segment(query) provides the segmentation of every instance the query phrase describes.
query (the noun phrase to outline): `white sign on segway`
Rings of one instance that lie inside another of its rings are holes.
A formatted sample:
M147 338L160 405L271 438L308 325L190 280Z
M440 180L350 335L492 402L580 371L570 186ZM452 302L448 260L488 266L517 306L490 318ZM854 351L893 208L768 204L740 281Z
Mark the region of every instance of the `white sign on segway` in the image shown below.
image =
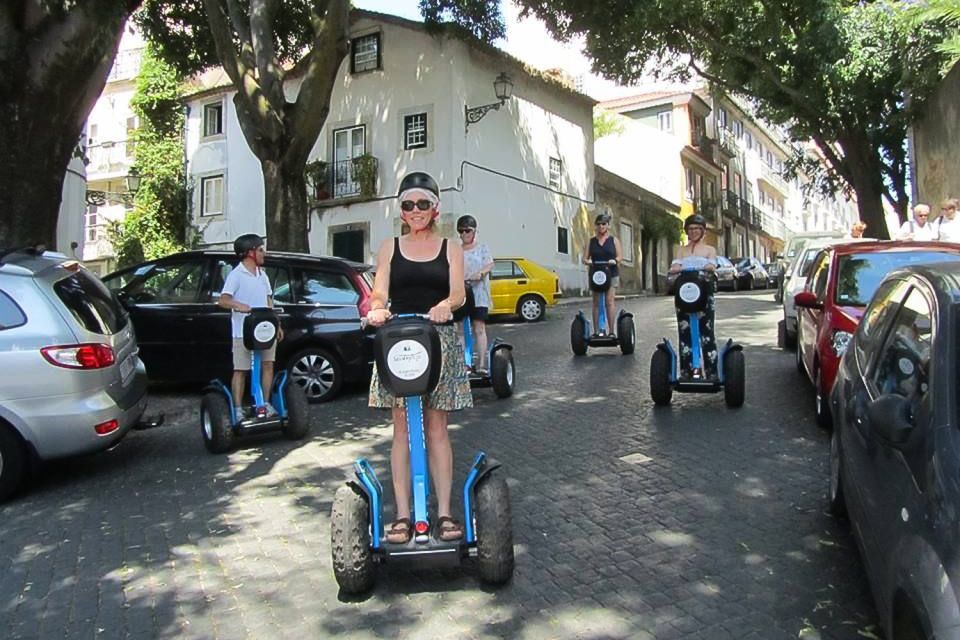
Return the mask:
M276 327L272 322L266 321L260 321L255 327L253 331L254 338L257 342L264 343L273 340L276 334Z
M607 281L607 272L600 270L593 272L592 279L593 283L598 286L603 286Z
M699 286L693 282L687 282L680 286L678 293L681 300L687 304L691 304L695 302L700 298L701 290Z
M393 375L403 380L414 380L422 376L429 367L429 355L427 349L419 342L412 340L401 340L389 349L386 360L388 368Z

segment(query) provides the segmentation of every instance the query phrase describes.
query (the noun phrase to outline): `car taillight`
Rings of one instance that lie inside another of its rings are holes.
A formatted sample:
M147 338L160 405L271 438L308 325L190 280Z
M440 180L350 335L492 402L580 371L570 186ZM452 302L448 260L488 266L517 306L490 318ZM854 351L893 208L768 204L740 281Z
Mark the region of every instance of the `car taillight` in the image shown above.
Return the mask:
M53 346L44 347L40 350L45 359L52 364L59 367L74 369L98 369L113 365L115 361L115 355L113 349L108 345L96 343L88 344Z
M102 435L106 435L118 429L119 425L118 421L114 419L95 425L94 429L97 434Z

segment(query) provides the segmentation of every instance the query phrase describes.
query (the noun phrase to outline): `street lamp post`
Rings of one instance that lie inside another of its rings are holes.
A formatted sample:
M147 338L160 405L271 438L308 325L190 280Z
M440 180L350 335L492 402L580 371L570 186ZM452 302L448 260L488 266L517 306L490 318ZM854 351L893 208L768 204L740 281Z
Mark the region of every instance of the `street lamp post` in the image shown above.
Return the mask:
M132 198L139 188L141 183L141 177L135 169L131 169L124 179L126 191L120 192L112 192L100 190L86 190L86 204L96 206L104 206L109 200L120 201L125 203Z
M465 135L468 131L469 125L478 122L491 110L498 110L512 95L513 84L510 78L505 72L501 72L496 78L494 82L495 95L499 100L499 102L473 107L465 106Z

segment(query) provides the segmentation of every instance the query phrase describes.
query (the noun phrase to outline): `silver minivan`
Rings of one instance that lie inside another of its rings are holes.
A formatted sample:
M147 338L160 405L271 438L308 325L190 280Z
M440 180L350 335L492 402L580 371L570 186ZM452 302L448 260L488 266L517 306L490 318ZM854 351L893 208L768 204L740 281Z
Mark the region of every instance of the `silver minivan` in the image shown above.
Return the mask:
M100 280L78 262L60 254L23 250L0 253L0 500L7 498L18 488L31 457L46 460L103 450L115 444L139 421L147 405L147 381L145 368L140 359L133 328L126 312Z

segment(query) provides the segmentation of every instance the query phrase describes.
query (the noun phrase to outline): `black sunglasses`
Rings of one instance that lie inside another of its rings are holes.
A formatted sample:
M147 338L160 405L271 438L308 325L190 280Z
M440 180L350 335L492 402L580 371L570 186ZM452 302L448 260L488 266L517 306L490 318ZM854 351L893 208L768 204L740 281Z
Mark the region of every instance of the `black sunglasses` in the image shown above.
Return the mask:
M473 228L461 228L457 230L459 234L463 234L468 233L475 231L475 229Z
M429 199L420 199L415 202L411 200L405 200L400 203L401 209L405 212L411 212L416 208L422 211L430 210L435 205Z

